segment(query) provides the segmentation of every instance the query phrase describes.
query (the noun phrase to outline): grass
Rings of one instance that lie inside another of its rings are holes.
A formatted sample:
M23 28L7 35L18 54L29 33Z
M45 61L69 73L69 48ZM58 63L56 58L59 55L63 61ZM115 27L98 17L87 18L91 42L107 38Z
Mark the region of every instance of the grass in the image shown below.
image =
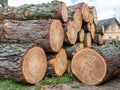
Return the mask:
M66 74L68 73L65 74L61 77L45 77L43 80L39 81L41 82L35 85L28 85L16 82L16 81L10 79L6 80L4 79L0 79L0 90L44 90L44 86L47 85L54 85L66 83L70 83L68 84L73 83L71 82L75 80L75 76L72 74Z

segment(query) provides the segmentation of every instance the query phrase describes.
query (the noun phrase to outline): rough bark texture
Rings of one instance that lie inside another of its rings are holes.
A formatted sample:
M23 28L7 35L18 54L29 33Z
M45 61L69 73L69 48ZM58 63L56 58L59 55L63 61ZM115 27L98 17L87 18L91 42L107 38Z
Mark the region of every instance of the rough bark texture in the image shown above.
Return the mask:
M99 34L104 35L104 25L100 26L97 26L95 32L95 34Z
M83 21L88 22L89 22L90 18L89 19L90 11L88 5L85 3L80 3L76 4L68 7L75 9L80 8L80 9L82 13L82 15Z
M58 52L61 48L63 43L64 35L64 33L62 25L60 21L58 20L35 20L19 21L10 21L6 20L8 21L3 21L1 25L0 26L1 30L0 37L0 42L15 43L35 43L41 46L46 51Z
M67 57L66 53L64 49L62 49L58 52L59 53L55 55L55 53L50 60L49 59L48 63L47 76L61 76L66 72L67 68ZM51 57L51 56L50 55L50 57Z
M90 13L93 15L94 23L96 26L98 22L97 12L95 6L90 6L89 9L90 9Z
M70 44L75 44L77 40L77 33L78 33L76 29L77 28L76 24L72 21L68 21L68 22L63 24L65 35L64 39L65 43Z
M101 34L95 34L95 38L94 38L93 42L98 45L102 45L103 43L103 38Z
M90 85L98 85L108 80L113 77L120 68L119 66L120 64L120 47L116 45L102 45L104 46L99 46L98 48L98 46L90 48L85 48L81 50L77 53L74 56L72 60L72 62L71 67L73 72L78 79L84 83Z
M18 81L24 83L34 84L40 81L44 76L46 72L47 67L47 63L46 56L44 52L41 48L37 46L33 46L32 44L21 44L23 45L17 44L0 44L0 78L4 78L9 79L7 78L14 79L16 81Z

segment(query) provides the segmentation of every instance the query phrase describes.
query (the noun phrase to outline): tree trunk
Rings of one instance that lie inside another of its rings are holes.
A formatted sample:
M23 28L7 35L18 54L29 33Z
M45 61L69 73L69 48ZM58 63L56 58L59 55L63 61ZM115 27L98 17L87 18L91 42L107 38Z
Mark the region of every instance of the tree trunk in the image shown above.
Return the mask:
M84 40L85 34L84 29L81 29L79 33L78 34L78 41L83 42Z
M90 13L93 15L94 23L96 26L98 22L97 12L95 6L90 6L89 9L90 9Z
M52 56L52 57L48 62L47 76L61 76L66 72L67 68L67 57L66 53L64 49L61 49L58 53L58 54Z
M75 44L75 43L77 39L77 33L78 33L76 29L77 28L76 24L72 21L68 21L68 22L63 24L65 33L65 38L64 36L65 40L64 38L65 43L70 44Z
M90 33L88 32L89 33L85 33L84 44L85 47L90 47L92 42Z
M93 42L98 45L102 45L103 43L103 38L101 34L95 34L95 38L94 38Z
M17 44L0 44L0 78L4 78L9 79L7 78L14 79L16 81L22 82L23 83L34 84L40 81L45 75L47 68L47 63L46 56L42 48L39 47L31 44L21 44L23 45Z
M61 48L63 43L64 37L64 33L62 25L60 21L58 20L28 20L26 21L5 21L1 22L4 23L0 25L1 31L0 35L1 39L0 37L0 42L15 43L35 43L41 46L45 51L50 52L58 52Z
M105 31L104 26L105 25L100 25L102 26L97 26L95 32L95 34L99 34L104 35L104 29Z
M108 80L113 77L120 68L119 66L120 64L120 47L119 47L116 45L105 45L101 46L97 47L98 46L91 48L85 48L81 50L77 53L74 56L72 60L72 62L71 67L73 72L78 79L84 83L90 85L98 85Z
M68 18L70 21L74 21L77 26L77 31L79 32L82 26L82 14L80 9L79 8L75 9L77 8L72 8L68 7Z
M78 3L78 4L70 6L68 7L75 9L79 8L80 9L82 13L83 21L88 22L89 22L90 18L89 19L90 11L88 5L85 3Z

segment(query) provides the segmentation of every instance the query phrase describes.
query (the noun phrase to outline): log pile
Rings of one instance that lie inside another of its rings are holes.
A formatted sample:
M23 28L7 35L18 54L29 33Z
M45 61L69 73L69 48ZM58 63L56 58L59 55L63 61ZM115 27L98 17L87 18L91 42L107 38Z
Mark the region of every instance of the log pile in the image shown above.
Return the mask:
M61 76L67 71L68 73L72 70L75 75L82 81L87 84L95 85L107 80L108 76L106 77L107 73L105 73L109 68L105 67L110 64L106 61L108 60L103 58L108 56L103 56L97 52L96 48L89 48L94 45L102 45L104 32L104 27L97 27L97 12L95 6L88 6L86 2L76 4L71 6L68 6L63 2L55 0L49 3L39 4L35 4L27 5L27 4L17 7L13 7L7 6L0 9L0 49L1 47L0 56L0 78L11 78L17 81L24 83L34 84L40 81L45 76ZM80 71L80 75L87 76L90 71L83 71L91 65L94 64L92 69L96 76L92 82L93 76L88 76L89 80L85 79L85 77L81 77L77 71ZM96 72L100 68L93 69L97 64L101 67L100 71L101 75ZM93 63L87 66L86 61L88 56L90 63L93 61ZM94 61L97 58L101 58L99 62ZM110 66L111 73L115 72ZM80 59L86 57L85 61ZM80 64L82 67L78 68ZM95 54L96 56L92 55Z

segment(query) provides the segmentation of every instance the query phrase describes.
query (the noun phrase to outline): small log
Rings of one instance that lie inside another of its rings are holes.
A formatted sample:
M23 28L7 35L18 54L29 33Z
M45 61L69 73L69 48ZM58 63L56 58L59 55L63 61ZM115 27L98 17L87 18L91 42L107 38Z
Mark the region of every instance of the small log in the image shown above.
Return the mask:
M18 21L13 21L5 20L1 23L0 27L1 29L0 38L1 36L0 41L0 42L15 43L35 43L39 45L47 52L57 52L61 49L63 42L64 38L64 34L63 27L60 21L58 20L34 20Z
M75 9L79 8L81 10L82 14L83 21L88 22L89 22L90 19L89 14L90 16L90 11L88 5L87 4L83 2L84 3L79 3L74 5L68 6L71 8Z
M79 33L78 34L78 41L83 42L84 40L85 35L84 37L85 34L84 29L81 29Z
M102 45L103 43L103 36L100 34L95 34L95 39L94 37L93 43L97 44L98 45Z
M93 14L90 13L90 17L89 15L90 19L89 23L91 24L94 23L94 19Z
M33 84L34 84L40 81L45 75L47 68L47 63L46 56L42 48L39 47L35 45L29 44L21 44L23 45L17 44L0 44L0 78L10 79L14 79L16 81L24 83Z
M96 6L90 6L90 8L89 6L90 12L93 16L95 26L96 25L97 25L98 22L97 11L95 7Z
M71 65L72 71L79 80L86 84L91 85L98 85L104 82L109 80L111 78L116 74L117 74L116 71L120 70L120 66L119 68L120 62L120 47L119 47L116 45L105 45L101 46L98 46L90 48L85 48L81 50L78 52L73 56Z
M65 33L65 38L64 36L65 40L64 38L65 43L70 44L75 44L75 43L77 39L77 33L78 33L76 29L77 28L76 24L72 21L68 21L68 22L63 24Z
M53 55L51 59L48 61L48 65L47 76L61 76L66 72L67 68L67 57L66 53L64 49L61 49L58 53L58 54Z
M95 34L99 34L104 35L105 32L104 25L99 26L97 25L95 32Z
M86 47L90 47L92 42L91 36L89 32L87 33L85 33L84 42L84 46Z
M79 32L82 26L82 14L80 9L78 8L72 8L68 7L68 18L70 21L74 21L77 26L77 31Z

